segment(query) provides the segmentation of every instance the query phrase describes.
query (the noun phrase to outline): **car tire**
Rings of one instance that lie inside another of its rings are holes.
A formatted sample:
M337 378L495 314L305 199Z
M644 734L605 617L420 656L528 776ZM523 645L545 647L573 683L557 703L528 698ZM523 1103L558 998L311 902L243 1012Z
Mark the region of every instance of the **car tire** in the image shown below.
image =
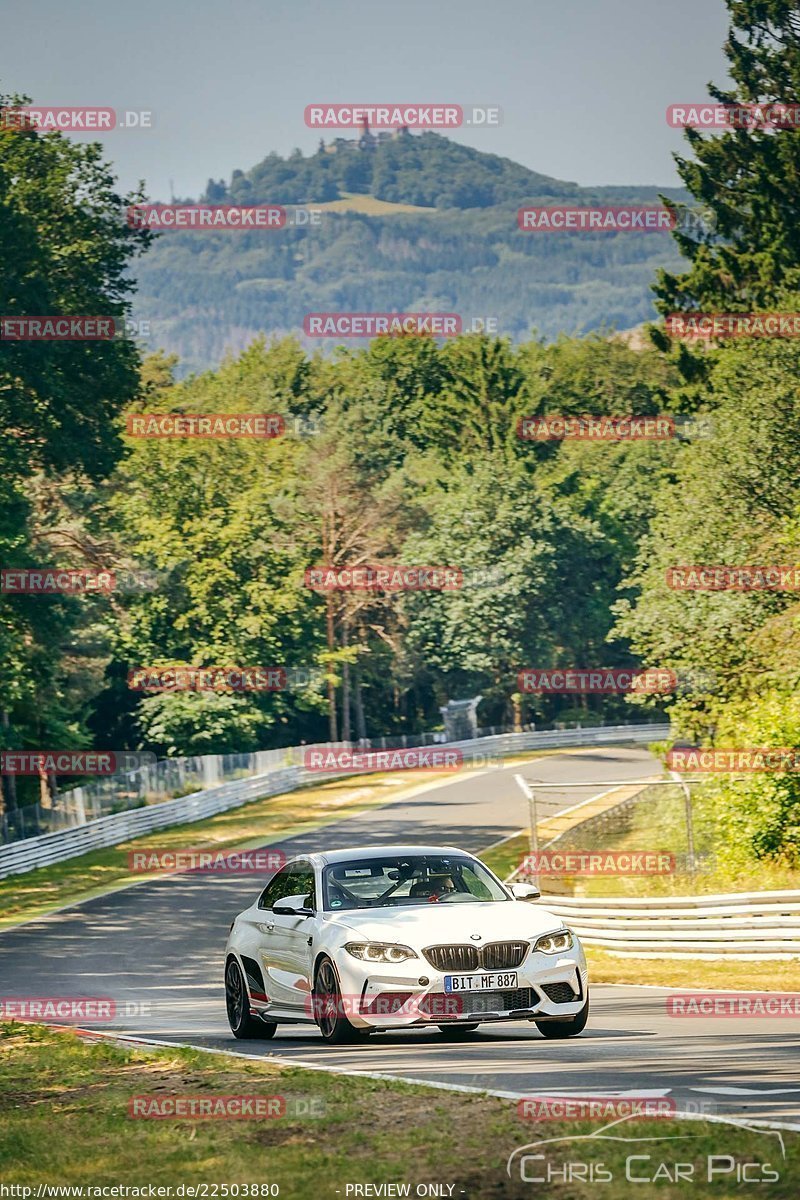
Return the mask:
M479 1023L477 1023L439 1025L438 1027L441 1033L459 1038L464 1035L472 1033L479 1028Z
M229 1024L234 1037L238 1039L270 1039L275 1035L277 1023L264 1021L251 1015L249 1009L249 995L243 974L235 958L230 958L227 964L225 975L225 985L226 1007Z
M589 1002L588 997L583 1008L572 1017L562 1020L535 1021L537 1028L544 1037L552 1039L566 1038L578 1035L585 1029L589 1012Z
M343 1010L342 998L337 975L332 962L329 958L324 958L318 963L315 973L313 995L313 1010L315 1019L324 1040L330 1045L350 1044L364 1040L371 1031L359 1029L352 1025Z

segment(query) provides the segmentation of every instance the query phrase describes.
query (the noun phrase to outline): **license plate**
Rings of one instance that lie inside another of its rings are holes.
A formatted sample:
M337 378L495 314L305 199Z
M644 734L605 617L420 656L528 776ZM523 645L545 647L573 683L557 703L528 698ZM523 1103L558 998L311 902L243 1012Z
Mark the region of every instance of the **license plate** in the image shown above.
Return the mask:
M508 990L517 988L517 971L513 972L499 972L476 974L452 975L445 975L444 980L445 993L479 992L493 990Z

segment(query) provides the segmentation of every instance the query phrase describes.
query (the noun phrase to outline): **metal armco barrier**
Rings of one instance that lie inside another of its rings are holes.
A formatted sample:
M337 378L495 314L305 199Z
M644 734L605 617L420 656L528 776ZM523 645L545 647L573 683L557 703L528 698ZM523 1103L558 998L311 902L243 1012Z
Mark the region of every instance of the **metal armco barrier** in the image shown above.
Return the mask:
M606 745L617 744L621 741L646 743L666 740L670 735L670 726L666 724L638 724L575 729L536 731L517 734L503 734L466 741L446 743L437 748L458 749L468 758L484 755L489 757L495 754L508 755L533 749Z
M300 785L301 768L289 767L161 803L99 818L81 825L13 843L0 848L0 878L22 873L71 858L175 825L186 824L232 809L261 798L293 790Z
M586 945L607 951L617 956L643 958L780 960L800 958L800 892L787 890L678 897L593 899L543 895L541 903L571 927Z
M259 799L292 791L311 783L321 783L337 777L335 773L309 771L298 765L291 765L185 796L91 820L83 824L0 846L0 878L23 873L172 826L189 823L229 810ZM646 743L663 740L669 736L669 725L639 724L571 730L559 730L497 735L463 742L439 744L436 749L459 749L467 760L478 760L532 749L617 744L624 742ZM294 747L280 752L298 763L307 747Z

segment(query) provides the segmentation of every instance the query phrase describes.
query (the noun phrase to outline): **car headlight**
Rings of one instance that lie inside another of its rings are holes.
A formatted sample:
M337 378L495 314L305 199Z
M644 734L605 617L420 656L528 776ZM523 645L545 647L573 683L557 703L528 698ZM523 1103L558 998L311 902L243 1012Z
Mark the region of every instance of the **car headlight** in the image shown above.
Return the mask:
M407 946L403 945L374 942L351 942L346 944L344 948L353 956L361 960L384 963L399 963L418 956L414 950Z
M550 954L554 954L568 950L572 948L574 944L574 939L572 933L567 929L563 929L553 933L545 935L538 938L533 946L534 951L539 951Z

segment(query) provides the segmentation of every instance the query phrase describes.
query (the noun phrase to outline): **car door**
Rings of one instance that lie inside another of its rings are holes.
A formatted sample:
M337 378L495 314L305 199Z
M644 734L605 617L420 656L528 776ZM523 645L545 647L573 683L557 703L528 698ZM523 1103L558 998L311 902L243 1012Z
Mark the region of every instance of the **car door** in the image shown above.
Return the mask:
M301 860L291 864L276 876L262 895L264 941L262 948L262 957L267 993L276 1005L310 1015L310 986L309 975L311 952L308 942L314 928L313 919L302 915L274 913L274 904L289 897L310 897L311 903L316 907L314 871L310 863Z
M280 936L282 943L282 964L287 976L287 1001L292 1007L302 1011L307 1015L311 1014L310 1002L312 982L313 940L318 916L292 916L275 914L276 933L281 922ZM294 865L293 884L293 894L306 897L306 906L312 908L316 914L319 908L314 868L310 863L301 862Z
M276 935L275 916L272 911L273 904L292 893L292 869L294 864L290 864L276 873L264 889L255 905L246 915L247 935L245 945L247 953L255 959L263 978L265 995L272 1002L284 1002L284 997L279 997L274 981L275 973L279 960L281 930Z

